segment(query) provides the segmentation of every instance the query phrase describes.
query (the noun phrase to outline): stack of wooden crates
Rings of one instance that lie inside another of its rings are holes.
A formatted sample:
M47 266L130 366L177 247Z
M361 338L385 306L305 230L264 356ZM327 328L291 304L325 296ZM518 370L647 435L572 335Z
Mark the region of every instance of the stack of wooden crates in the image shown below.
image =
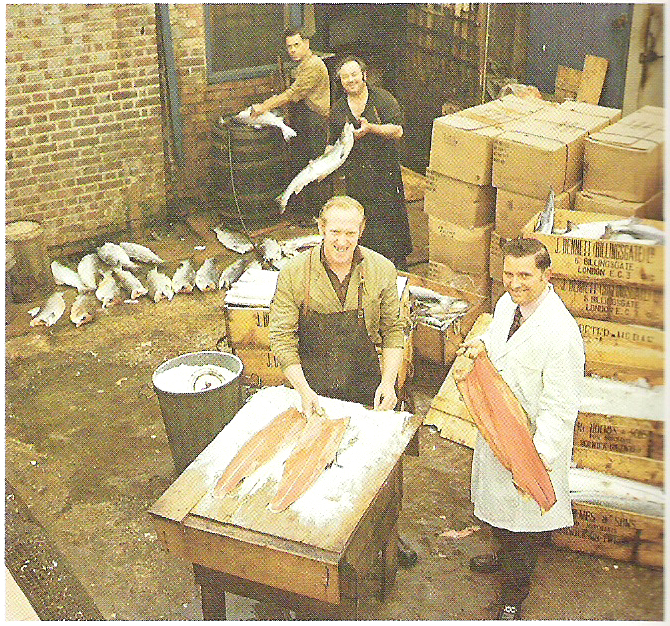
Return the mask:
M543 208L550 180L557 196L556 229L566 228L568 219L575 224L619 220L624 216L658 215L662 187L663 141L662 111L648 106L618 122L616 111L590 106L586 111L586 116L606 118L609 122L575 135L575 141L537 143L519 129L503 133L495 140L492 181L497 187L496 230L508 237L522 233L542 239L552 255L553 286L578 322L586 347L586 374L628 381L644 379L652 386L664 384L664 246L539 234L533 232L539 211ZM662 487L664 483L663 443L664 431L662 415L641 419L581 412L576 426L573 459L578 466ZM652 566L663 565L663 519L575 501L575 527L553 533L554 542L563 547ZM452 377L448 376L432 404L425 422L440 427L443 436L472 447L477 432L460 399ZM494 234L491 245L492 307L502 293L499 235ZM592 208L596 201L600 206L592 212L569 210L570 198L577 196L576 208ZM483 316L472 329L472 335L482 332L488 322ZM643 219L641 223L663 229L663 222ZM560 109L573 111L584 106L567 102ZM583 162L584 189L579 190ZM572 132L568 126L563 131L567 140ZM545 111L536 116L541 120L548 116ZM551 153L557 151L561 158L553 158ZM534 186L526 186L527 180L534 180ZM609 214L605 207L617 207Z

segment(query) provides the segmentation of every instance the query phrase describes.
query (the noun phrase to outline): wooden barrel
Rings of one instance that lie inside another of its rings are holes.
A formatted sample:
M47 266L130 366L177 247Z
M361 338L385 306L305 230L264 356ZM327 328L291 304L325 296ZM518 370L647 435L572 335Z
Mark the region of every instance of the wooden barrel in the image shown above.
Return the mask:
M273 127L256 127L240 124L229 118L212 126L210 154L210 181L211 191L221 204L221 213L236 214L235 195L241 211L248 217L259 218L278 213L279 208L273 199L283 192L289 182L288 177L287 146L280 129Z
M6 244L11 247L14 265L9 271L10 287L12 298L15 302L29 302L34 294L48 285L50 275L49 260L47 253L43 228L39 223L31 221L17 221L6 224Z

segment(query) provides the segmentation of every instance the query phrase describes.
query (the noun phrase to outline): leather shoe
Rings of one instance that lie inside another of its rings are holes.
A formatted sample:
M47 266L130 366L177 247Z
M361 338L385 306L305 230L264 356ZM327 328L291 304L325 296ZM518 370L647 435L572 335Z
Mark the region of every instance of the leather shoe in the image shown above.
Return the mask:
M496 620L521 620L521 613L519 605L506 605L501 605Z
M475 572L484 573L494 573L500 570L500 565L497 553L491 553L493 554L480 555L472 557L469 564L470 569Z
M403 538L399 537L397 542L398 558L398 565L404 567L410 567L416 564L418 559L417 552L411 548L411 547Z

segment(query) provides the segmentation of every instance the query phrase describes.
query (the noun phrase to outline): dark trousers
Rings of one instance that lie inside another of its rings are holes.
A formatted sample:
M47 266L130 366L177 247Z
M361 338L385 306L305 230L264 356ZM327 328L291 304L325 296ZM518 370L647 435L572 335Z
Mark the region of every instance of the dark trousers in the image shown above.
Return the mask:
M498 545L498 557L503 581L501 603L511 605L520 605L529 594L531 578L537 563L539 551L546 543L551 535L551 531L537 532L515 532L500 528L492 527L493 533Z

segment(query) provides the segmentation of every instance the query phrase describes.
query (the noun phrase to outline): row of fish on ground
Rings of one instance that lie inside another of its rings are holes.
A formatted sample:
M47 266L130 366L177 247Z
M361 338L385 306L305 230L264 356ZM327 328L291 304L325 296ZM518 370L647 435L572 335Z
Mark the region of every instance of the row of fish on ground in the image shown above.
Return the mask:
M188 259L182 260L171 278L157 268L166 262L146 246L129 242L114 243L108 242L97 248L95 252L84 255L79 262L76 271L56 261L51 262L51 270L56 284L75 287L79 294L72 305L70 319L78 327L93 320L100 302L102 310L124 302L136 302L138 298L146 295L155 302L165 299L170 302L177 293L190 294L197 288L203 292L228 289L244 272L247 268L261 265L251 253L255 246L250 239L241 233L218 227L214 227L218 240L226 247L244 256L220 271L216 257L207 258L197 270ZM266 263L279 267L292 256L305 247L315 245L321 241L321 236L311 235L280 242L268 237L257 247L258 255ZM42 306L28 311L32 317L31 326L52 326L61 318L66 308L63 291L55 291ZM141 269L138 263L155 265L146 273L146 287L136 272ZM130 299L125 299L124 291L128 293Z

